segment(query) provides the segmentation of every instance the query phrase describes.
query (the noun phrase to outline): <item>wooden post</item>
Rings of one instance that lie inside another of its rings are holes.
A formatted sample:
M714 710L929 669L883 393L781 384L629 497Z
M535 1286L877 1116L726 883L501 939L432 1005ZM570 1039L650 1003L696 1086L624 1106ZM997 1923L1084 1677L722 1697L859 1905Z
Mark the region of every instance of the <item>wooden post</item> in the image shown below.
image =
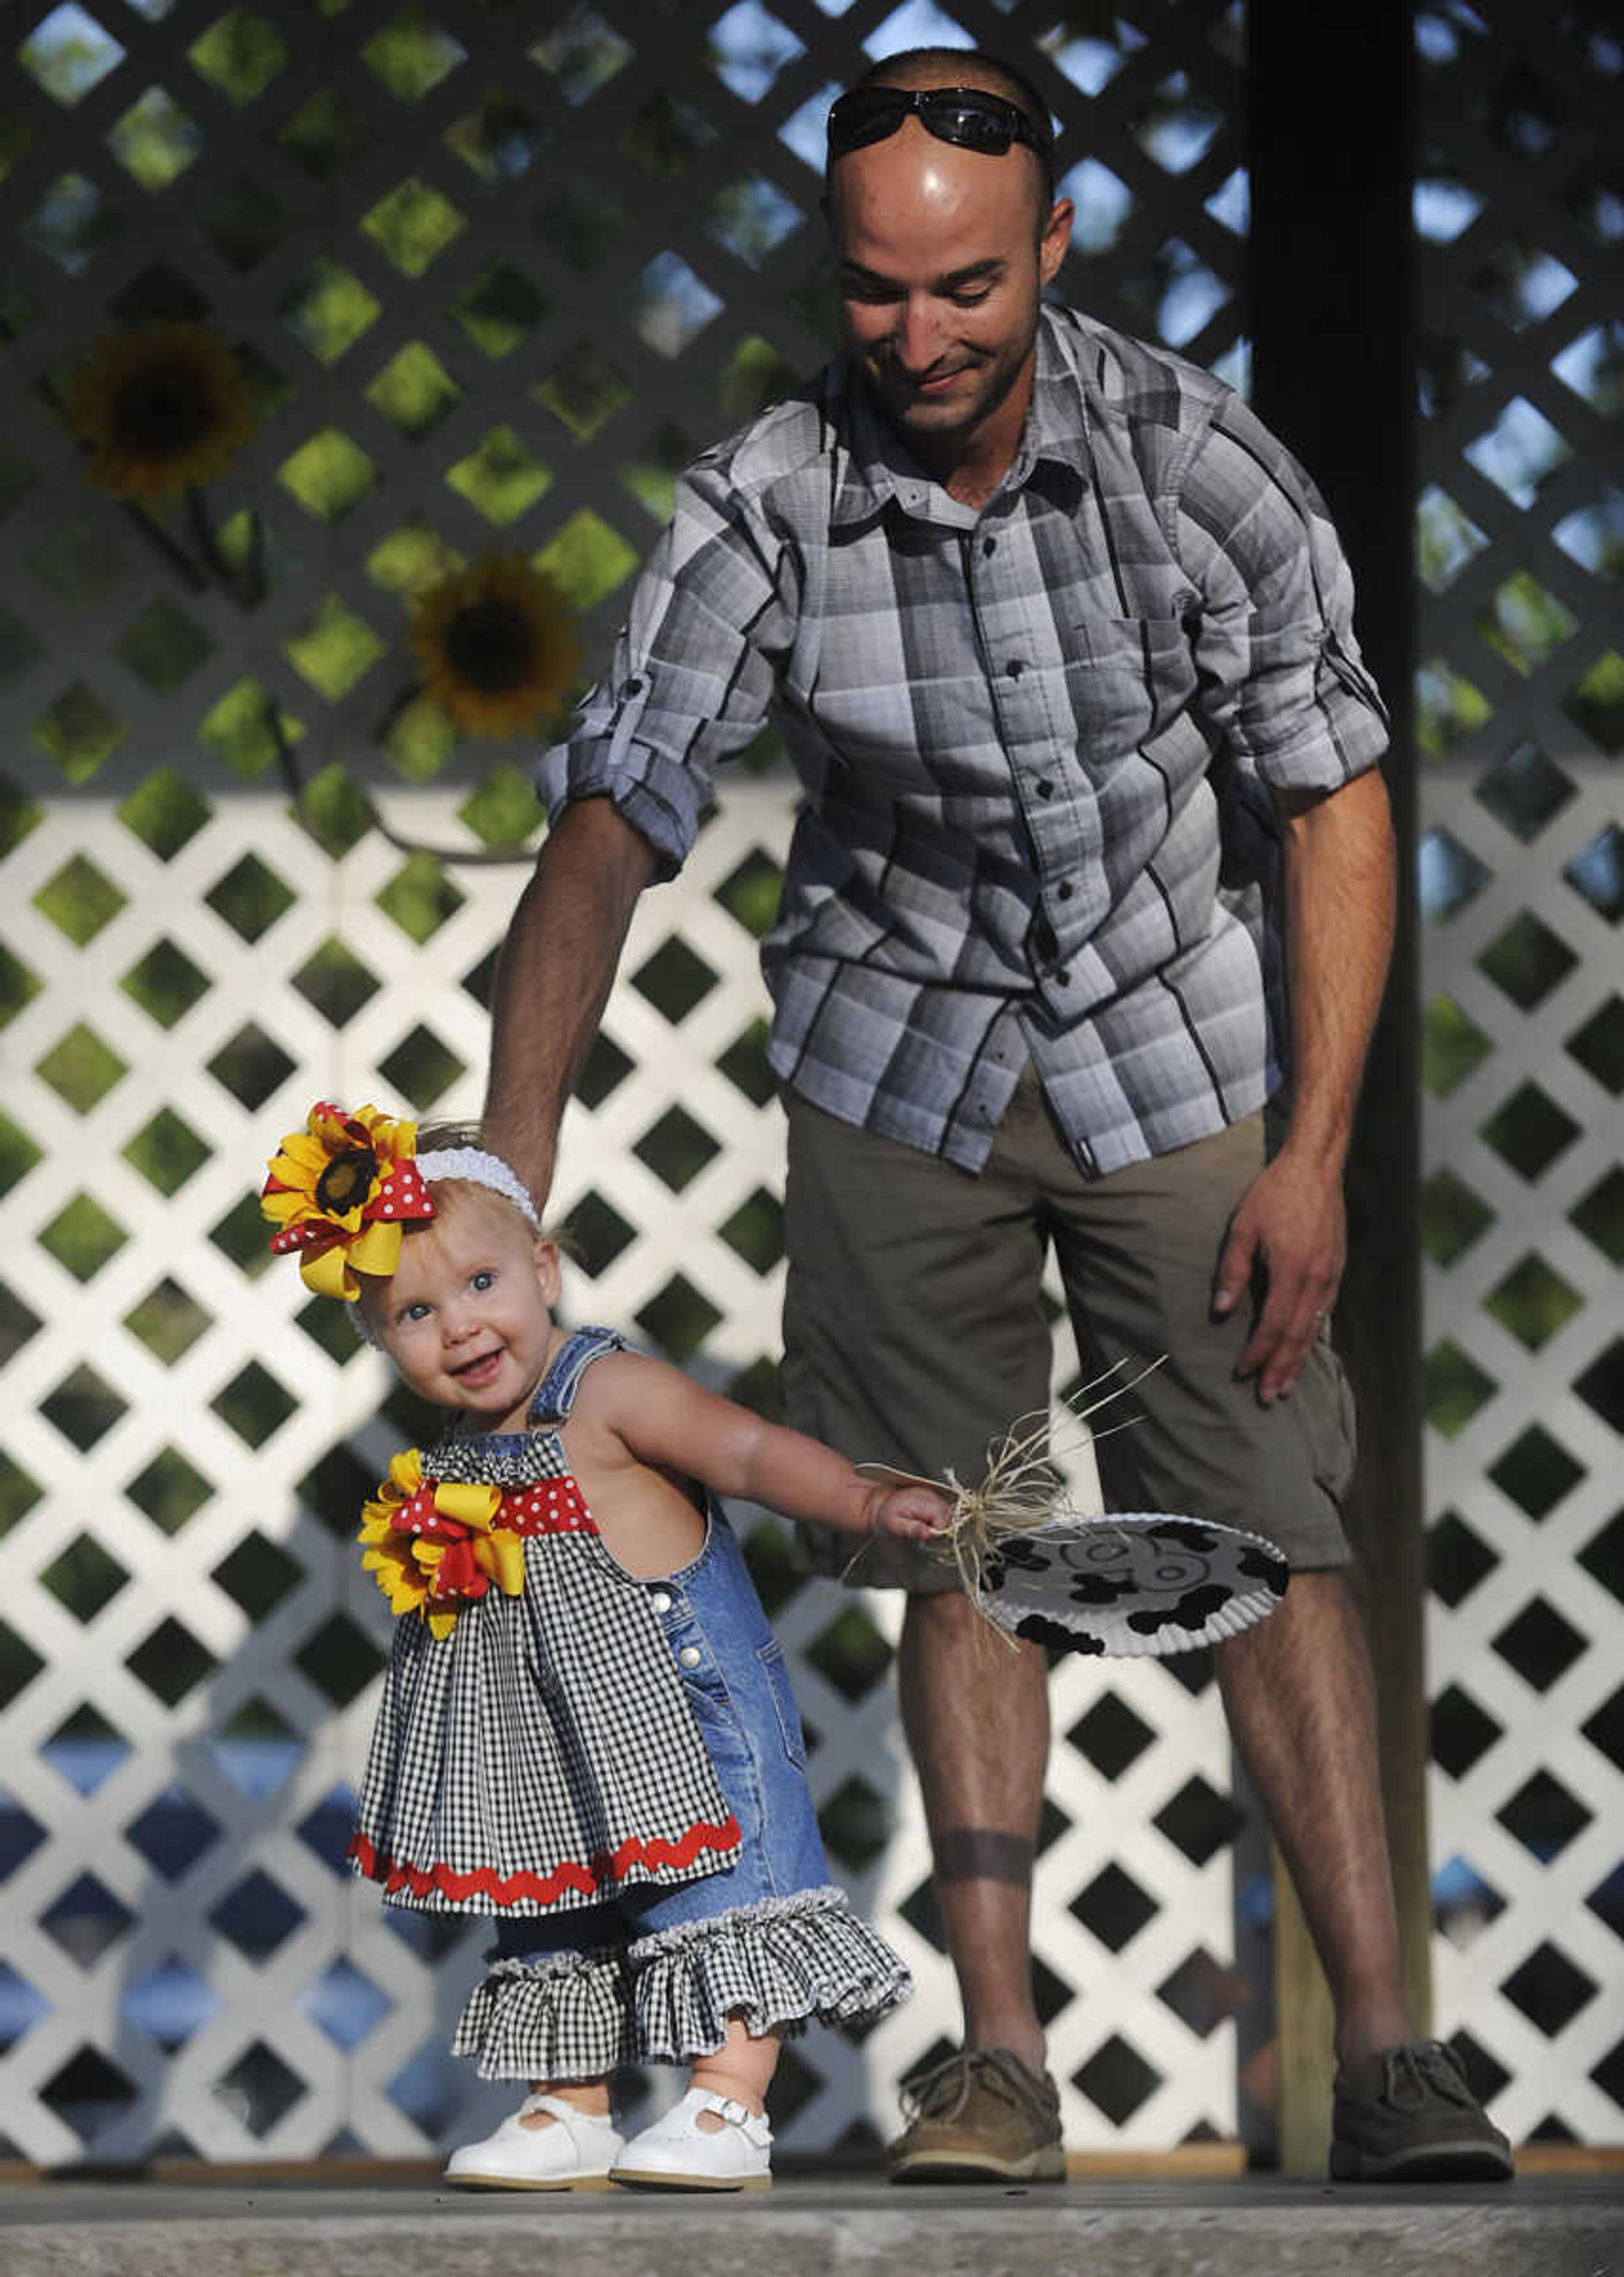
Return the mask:
M1385 768L1400 848L1400 926L1385 1009L1370 1058L1349 1176L1350 1258L1335 1328L1360 1403L1362 1451L1348 1512L1376 1656L1384 1785L1409 1993L1422 2020L1430 2014L1430 1892L1425 1798L1426 1717L1423 1653L1424 1561L1422 1526L1415 759L1409 725L1413 664L1414 266L1411 221L1415 101L1412 6L1377 0L1355 13L1328 13L1294 0L1249 0L1249 309L1256 409L1305 464L1328 500L1350 558L1359 593L1358 635L1393 713L1393 752ZM1332 2069L1329 1999L1294 1896L1278 1862L1274 1878L1279 2079L1277 2104L1280 2167L1289 2174L1324 2172Z

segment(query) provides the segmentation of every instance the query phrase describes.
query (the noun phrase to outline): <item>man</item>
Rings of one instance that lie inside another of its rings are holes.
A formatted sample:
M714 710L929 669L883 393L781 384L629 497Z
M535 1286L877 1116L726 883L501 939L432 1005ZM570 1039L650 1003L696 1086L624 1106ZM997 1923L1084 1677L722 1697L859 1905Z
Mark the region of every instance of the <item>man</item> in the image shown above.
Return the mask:
M1112 1500L1251 1525L1283 1543L1297 1570L1281 1611L1215 1654L1230 1728L1292 1870L1337 2004L1336 2174L1348 2177L1508 2174L1509 2156L1445 2049L1418 2041L1402 1993L1364 1643L1344 1580L1339 1503L1353 1456L1347 1392L1325 1332L1343 1262L1342 1170L1361 1068L1385 978L1394 901L1380 704L1353 644L1350 588L1333 532L1308 480L1229 392L1179 359L1040 302L1066 250L1072 209L1053 200L1047 113L1021 75L982 54L919 50L880 64L831 113L828 200L846 352L809 387L690 468L606 678L541 773L554 823L504 953L489 1112L495 1143L544 1192L562 1104L600 1017L636 895L686 856L718 759L747 744L774 704L806 793L764 960L789 1125L785 1385L793 1420L837 1445L915 1471L977 1474L990 1438L1047 1399L1049 1354L1038 1276L1052 1240L1086 1360L1167 1359L1135 1394L1143 1420L1101 1447ZM937 1566L871 1558L856 1578L908 1589L898 1677L965 2014L965 2050L907 2090L895 2179L1060 2179L1059 2119L1029 1984L1028 1890L1049 1733L1043 1656L976 1654L972 1608ZM1266 1158L1264 1120L1288 1044L1293 1090ZM1282 910L1290 1016L1280 1016L1275 906Z

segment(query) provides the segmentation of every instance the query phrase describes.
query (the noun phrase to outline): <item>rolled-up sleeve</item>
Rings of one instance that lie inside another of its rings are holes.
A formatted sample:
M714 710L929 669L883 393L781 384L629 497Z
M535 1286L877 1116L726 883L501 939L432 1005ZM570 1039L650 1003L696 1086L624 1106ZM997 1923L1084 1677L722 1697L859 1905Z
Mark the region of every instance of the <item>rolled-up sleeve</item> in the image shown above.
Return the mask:
M1286 451L1237 399L1222 401L1194 453L1179 491L1174 547L1202 598L1195 639L1203 716L1235 755L1272 788L1332 791L1376 765L1388 746L1386 712L1353 635L1353 583L1335 529L1312 482Z
M719 464L702 460L680 480L672 521L638 579L627 621L618 636L609 671L581 704L567 739L543 753L536 765L537 789L552 821L580 799L607 795L656 853L658 878L674 875L694 843L719 761L747 746L766 719L795 617L792 551L776 541L760 503L734 490Z

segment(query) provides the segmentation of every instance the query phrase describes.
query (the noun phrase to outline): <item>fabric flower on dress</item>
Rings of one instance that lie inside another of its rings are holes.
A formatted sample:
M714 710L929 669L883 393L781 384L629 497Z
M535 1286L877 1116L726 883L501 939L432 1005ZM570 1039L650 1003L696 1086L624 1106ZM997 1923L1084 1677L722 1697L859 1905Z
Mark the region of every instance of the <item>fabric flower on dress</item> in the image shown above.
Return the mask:
M398 1266L403 1223L433 1219L436 1212L428 1187L415 1169L416 1123L388 1117L370 1106L350 1111L320 1100L310 1111L305 1131L286 1136L270 1162L261 1201L263 1213L278 1229L269 1243L273 1253L300 1253L300 1276L315 1292L354 1301L361 1292L358 1275L389 1276Z
M482 1597L493 1582L505 1595L520 1595L523 1585L523 1542L517 1534L494 1525L505 1499L496 1485L438 1481L424 1476L420 1451L412 1448L396 1455L376 1496L365 1504L360 1531L363 1569L370 1571L396 1617L414 1612L425 1619L436 1640L449 1635L456 1623L458 1604Z
M76 435L94 446L87 468L89 477L118 499L144 503L204 484L224 469L256 424L249 384L228 345L216 332L194 324L153 321L102 339L67 384L66 409Z
M558 591L517 552L491 556L429 588L414 604L410 644L421 670L420 693L463 731L474 737L506 738L533 728L558 707L581 660L581 649Z

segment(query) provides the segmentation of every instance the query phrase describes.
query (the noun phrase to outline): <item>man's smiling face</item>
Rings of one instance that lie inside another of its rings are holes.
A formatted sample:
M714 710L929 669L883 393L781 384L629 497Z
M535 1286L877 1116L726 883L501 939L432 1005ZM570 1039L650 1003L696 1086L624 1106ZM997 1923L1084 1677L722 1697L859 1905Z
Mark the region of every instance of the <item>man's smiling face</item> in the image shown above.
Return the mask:
M830 204L844 339L890 423L933 471L944 471L974 451L990 447L1012 455L1028 400L1041 292L1060 264L1069 233L1070 209L1063 201L1050 215L1041 239L1036 225L1036 164L1020 147L996 156L943 143L912 117L888 138L841 156L831 171Z

